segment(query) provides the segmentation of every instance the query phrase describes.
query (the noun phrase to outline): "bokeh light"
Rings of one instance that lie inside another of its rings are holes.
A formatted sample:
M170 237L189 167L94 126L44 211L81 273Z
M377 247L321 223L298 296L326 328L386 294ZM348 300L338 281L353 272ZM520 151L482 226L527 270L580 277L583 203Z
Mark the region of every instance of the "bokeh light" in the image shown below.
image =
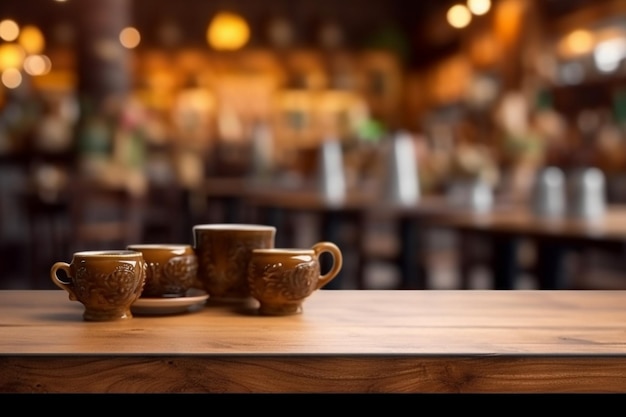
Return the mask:
M126 27L120 32L119 39L122 45L127 48L130 49L136 48L141 42L141 37L140 33L136 28L132 27Z
M23 67L25 72L33 76L38 76L48 74L50 71L52 66L51 61L49 57L45 55L29 55L24 61Z
M490 9L491 7L491 0L467 0L467 6L473 15L485 15Z
M469 10L466 6L459 4L453 6L448 10L447 15L447 20L449 24L455 28L461 29L469 25L471 21L471 14Z
M13 43L6 43L0 45L0 70L4 70L10 68L21 68L22 65L25 58L25 52L21 46L17 44Z
M237 14L229 12L220 12L211 21L207 30L207 40L210 46L217 50L236 50L241 48L248 42L250 35L250 29L245 19Z
M43 35L39 28L32 25L28 25L24 26L20 32L18 39L18 43L23 47L27 54L37 54L42 53L45 47L45 40Z
M0 39L9 42L15 41L18 38L20 30L19 29L19 25L14 21L10 19L6 19L1 21L0 22Z
M3 71L1 77L1 82L5 87L10 89L14 89L20 86L22 82L22 74L18 69L14 68L10 68Z

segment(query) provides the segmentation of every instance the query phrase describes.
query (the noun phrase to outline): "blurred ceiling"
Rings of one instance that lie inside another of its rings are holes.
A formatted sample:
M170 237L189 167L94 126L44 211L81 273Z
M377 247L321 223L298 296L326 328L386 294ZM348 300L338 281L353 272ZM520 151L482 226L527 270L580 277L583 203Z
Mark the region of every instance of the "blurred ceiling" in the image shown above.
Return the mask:
M131 9L130 20L142 32L142 46L161 46L160 35L165 27L179 31L179 45L206 45L205 32L210 19L218 10L228 10L240 13L249 21L253 35L249 46L268 46L268 24L279 17L290 23L296 45L317 46L321 28L327 25L333 25L341 31L344 46L353 49L387 42L404 54L408 65L419 65L427 63L457 47L461 36L457 33L447 37L443 43L436 44L425 35L426 28L447 26L445 19L445 10L458 0L247 0L96 0L115 3L127 2ZM0 0L0 20L11 16L21 24L37 24L43 31L50 43L54 44L55 34L59 27L72 28L80 10L90 10L84 5L93 0L67 0L61 3L50 0ZM596 4L606 0L527 0L538 2L548 17L552 18L572 11L589 4Z
M204 31L210 18L219 10L229 10L241 13L249 20L252 26L258 28L272 17L281 17L289 19L299 32L303 33L324 20L336 21L349 32L356 31L356 33L369 29L385 22L416 22L426 15L428 11L445 3L447 0L431 1L398 0L213 0L103 0L114 2L127 2L131 6L133 22L148 34L160 24L164 22L175 22L183 26L185 32ZM50 0L1 0L0 5L0 18L13 17L23 23L35 23L45 27L72 20L78 3L86 3L92 0L67 0L61 3Z

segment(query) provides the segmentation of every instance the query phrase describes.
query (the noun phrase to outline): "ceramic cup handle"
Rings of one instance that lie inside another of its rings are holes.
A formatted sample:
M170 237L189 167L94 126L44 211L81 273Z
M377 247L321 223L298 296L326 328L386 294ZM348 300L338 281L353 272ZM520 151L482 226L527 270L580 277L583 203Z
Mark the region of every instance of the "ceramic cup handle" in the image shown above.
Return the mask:
M325 274L320 276L317 283L316 289L321 288L337 276L341 269L343 264L343 260L342 253L338 246L331 242L318 242L312 247L319 262L320 254L327 252L331 254L333 259L332 265L329 271Z
M70 277L70 264L63 262L55 262L51 268L50 272L50 276L53 283L60 288L68 292L70 296L70 299L76 301L77 299L76 295L73 289L71 281L64 281L59 278L57 274L58 270L64 271L67 276Z

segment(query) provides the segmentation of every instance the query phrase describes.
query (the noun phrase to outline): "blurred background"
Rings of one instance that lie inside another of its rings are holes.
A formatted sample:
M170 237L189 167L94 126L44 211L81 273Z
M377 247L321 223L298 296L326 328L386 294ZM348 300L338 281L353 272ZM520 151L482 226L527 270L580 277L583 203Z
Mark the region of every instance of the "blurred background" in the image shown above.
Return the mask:
M607 179L607 200L618 204L626 199L626 2L622 0L340 0L179 0L1 0L0 13L0 286L36 289L49 286L47 271L54 260L69 260L73 250L91 248L89 234L103 238L119 228L126 234L120 242L153 241L190 242L192 224L221 220L207 201L207 178L267 178L274 183L305 184L314 175L319 146L330 138L342 143L347 188L359 188L381 177L380 150L396 132L408 132L414 140L421 193L440 194L459 178L483 178L497 191L522 200L528 195L535 172L548 165L568 170L583 166L600 167ZM131 195L133 227L121 225L81 232L75 227L94 183L103 184L120 194Z

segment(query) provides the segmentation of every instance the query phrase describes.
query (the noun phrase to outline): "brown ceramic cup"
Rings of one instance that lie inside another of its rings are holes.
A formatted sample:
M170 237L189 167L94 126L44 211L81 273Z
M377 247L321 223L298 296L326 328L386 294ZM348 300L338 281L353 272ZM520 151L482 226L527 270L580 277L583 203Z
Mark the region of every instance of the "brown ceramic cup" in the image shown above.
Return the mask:
M247 268L253 249L270 248L274 247L276 228L268 225L246 224L202 224L193 226L194 249L198 258L198 280L210 295L212 300L233 300L249 298L250 294L247 277Z
M265 315L288 315L302 313L302 302L316 290L321 288L335 278L341 270L343 262L342 251L332 242L318 242L309 249L289 248L259 249L253 249L248 271L248 278L251 295L260 302L259 313ZM322 275L320 264L320 255L326 252L332 255L333 261L328 272Z
M132 318L131 305L140 297L145 283L146 271L146 264L141 253L128 250L110 250L108 251L84 251L74 253L70 263L60 261L53 264L50 271L50 275L53 283L60 288L68 292L70 300L82 303L85 307L83 318L87 321L108 321ZM59 277L59 271L64 271L65 278Z
M141 297L145 298L180 297L185 296L188 290L192 288L196 282L197 277L198 263L196 255L191 245L183 244L136 244L128 245L126 249L141 252L147 264L146 281Z

